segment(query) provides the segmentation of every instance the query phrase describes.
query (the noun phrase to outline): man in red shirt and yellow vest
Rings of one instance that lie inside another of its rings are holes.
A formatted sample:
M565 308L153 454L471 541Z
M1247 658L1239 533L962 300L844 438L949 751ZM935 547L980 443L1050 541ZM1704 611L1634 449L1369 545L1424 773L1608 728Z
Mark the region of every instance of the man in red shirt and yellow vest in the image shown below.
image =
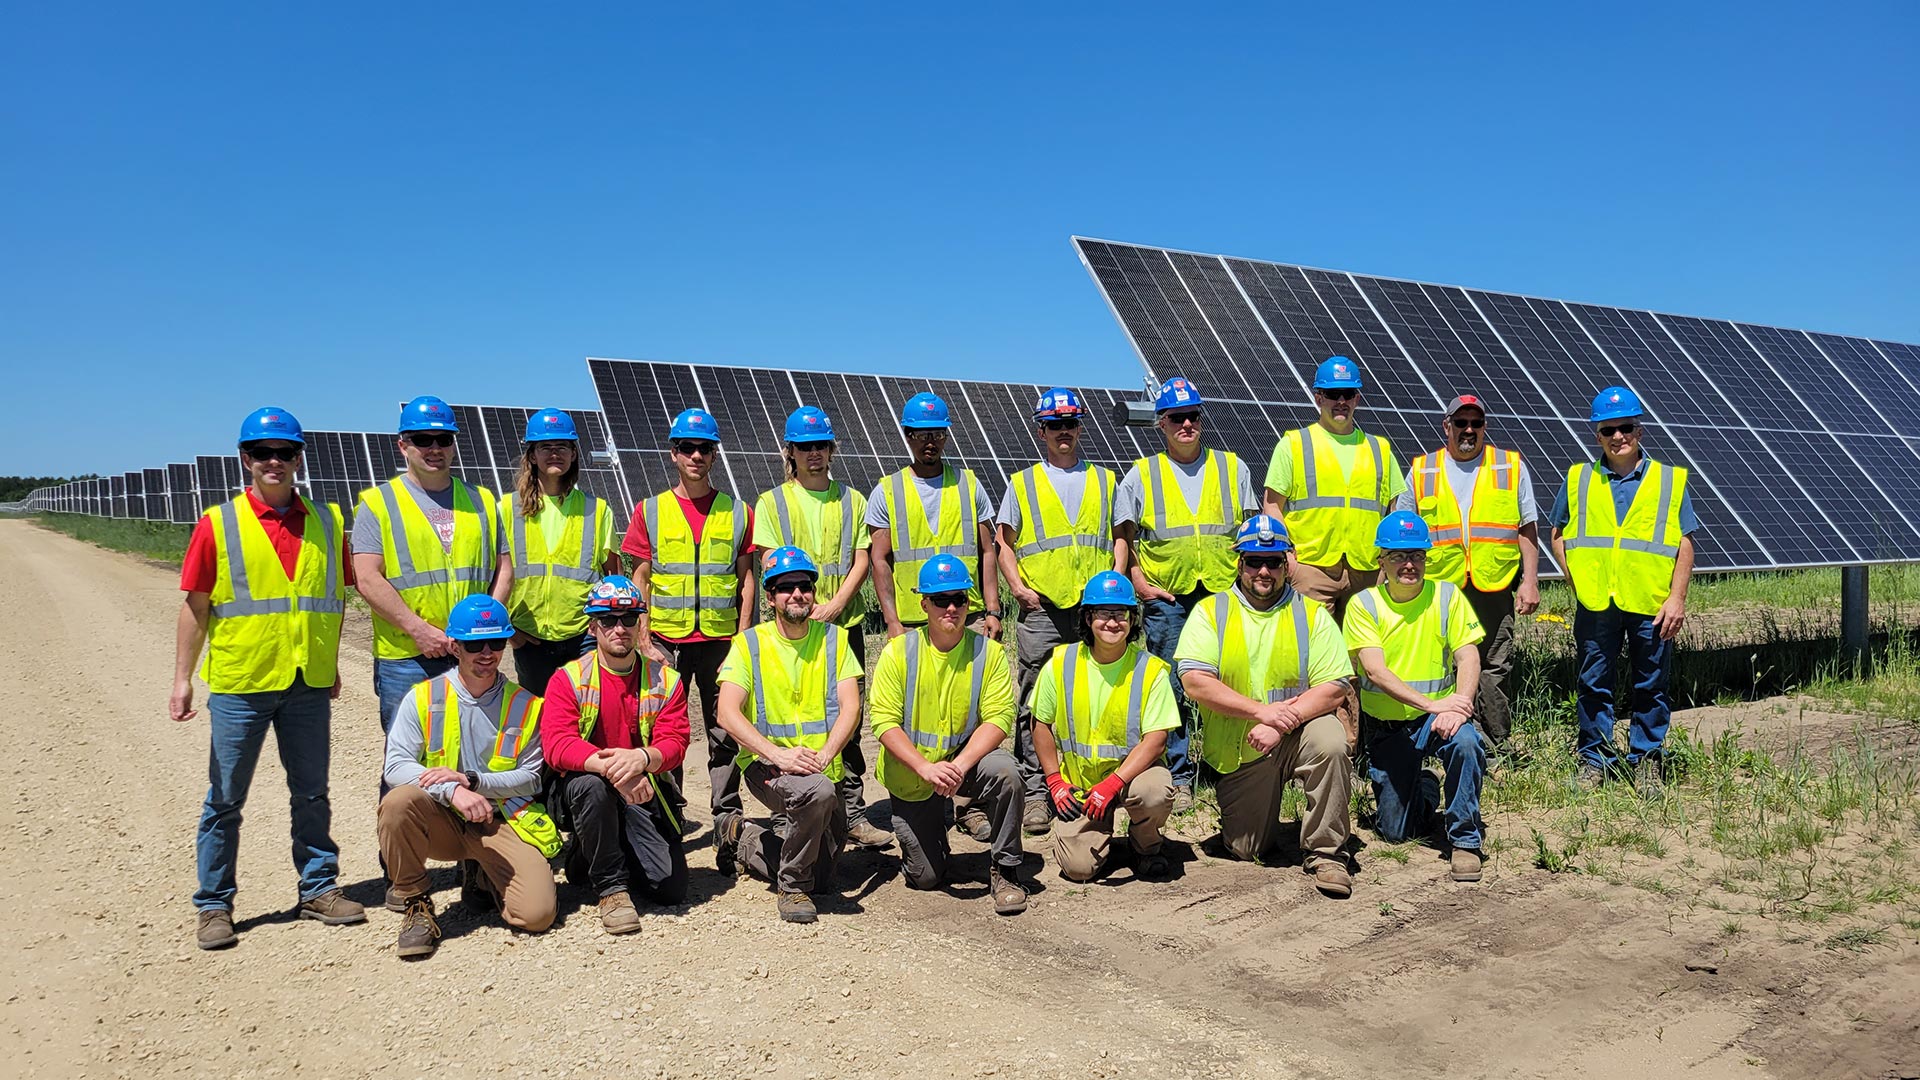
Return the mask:
M591 585L584 604L596 650L561 667L551 678L543 701L541 729L543 757L557 775L551 804L571 831L574 843L566 869L569 881L590 886L596 894L603 931L618 936L641 928L635 896L666 906L684 902L688 877L680 824L684 801L664 777L681 764L689 739L687 691L677 671L637 650L645 603L635 582L616 574Z
M718 674L736 634L751 625L755 596L751 508L712 486L711 473L717 462L721 435L716 419L703 409L689 408L675 417L670 428L671 457L679 475L674 485L637 505L621 547L632 575L642 592L652 638L664 649L665 659L699 694L707 739L711 813L715 817L741 810L740 775L733 763L738 748L718 720Z
M1552 514L1554 556L1565 569L1577 596L1573 633L1579 650L1578 747L1582 761L1575 782L1584 789L1596 788L1619 763L1614 741L1613 694L1618 656L1625 640L1633 686L1633 714L1627 763L1642 794L1657 795L1662 785L1661 760L1671 712L1668 690L1675 641L1685 621L1685 598L1695 557L1691 535L1698 527L1687 490L1689 470L1656 461L1642 452L1641 402L1629 388L1614 386L1599 391L1590 414L1602 456L1596 462L1571 465Z
M293 487L304 445L303 429L288 411L270 406L249 414L241 423L238 445L252 483L241 496L205 512L193 532L182 568L181 587L187 594L177 621L175 677L168 712L177 723L194 717L192 679L203 645L208 646L203 675L210 689L207 706L211 730L210 783L199 826L197 843L196 944L206 950L235 944L232 915L241 814L268 729L273 729L289 787L294 864L300 876L298 915L332 925L365 921L363 906L346 898L337 883L339 852L330 834L329 769L331 700L338 695L337 658L345 588L353 583L341 512L333 504L314 505Z
M1432 546L1426 560L1427 577L1459 586L1486 635L1478 644L1480 667L1475 716L1487 740L1496 748L1506 743L1511 727L1511 704L1506 682L1512 671L1515 617L1531 614L1539 605L1537 514L1532 478L1519 453L1492 445L1486 436L1487 413L1481 400L1471 394L1454 397L1444 415L1445 447L1414 458L1395 509L1415 512L1428 524Z

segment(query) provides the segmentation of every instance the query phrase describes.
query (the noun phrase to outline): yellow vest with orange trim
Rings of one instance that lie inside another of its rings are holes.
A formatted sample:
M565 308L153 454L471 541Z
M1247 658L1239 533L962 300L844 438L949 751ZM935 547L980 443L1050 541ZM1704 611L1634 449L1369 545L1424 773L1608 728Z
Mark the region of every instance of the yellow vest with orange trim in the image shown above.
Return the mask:
M1411 462L1411 490L1420 515L1429 526L1432 544L1427 561L1427 577L1488 592L1505 589L1517 576L1521 563L1519 543L1520 514L1519 485L1521 461L1519 453L1488 445L1478 466L1466 522L1462 523L1457 497L1450 487L1445 449L1424 454Z
M449 680L458 677L457 670L416 684L414 695L423 735L422 764L428 768L443 768L460 771L460 729L457 695L449 691ZM498 735L487 763L488 773L514 769L529 740L537 738L541 699L510 681L504 680ZM520 837L550 859L559 852L561 841L556 823L532 796L516 796L492 801L496 809Z
M658 717L682 679L676 670L665 664L657 664L643 656L637 656L639 693L636 712L639 745L650 745L652 731ZM563 665L573 692L578 718L579 738L590 739L599 722L601 699L600 668L597 651ZM677 818L672 809L672 799L662 797L659 803L669 822L677 824ZM671 786L670 778L660 784L661 775L655 774L656 791L664 795L664 788Z

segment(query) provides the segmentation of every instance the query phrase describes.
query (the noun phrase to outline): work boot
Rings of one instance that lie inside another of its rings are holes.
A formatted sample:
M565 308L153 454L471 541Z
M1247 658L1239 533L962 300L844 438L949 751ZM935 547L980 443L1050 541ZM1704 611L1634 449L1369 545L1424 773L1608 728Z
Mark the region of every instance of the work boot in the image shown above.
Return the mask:
M1025 799L1022 820L1024 834L1031 837L1045 836L1050 830L1052 816L1048 797L1028 794Z
M1351 896L1352 890L1352 877L1346 868L1338 862L1330 859L1320 859L1306 867L1306 872L1313 878L1315 887L1323 894L1329 897L1343 899Z
M1658 758L1646 757L1636 763L1634 780L1636 792L1641 798L1649 800L1661 798L1663 793L1662 763Z
M1585 793L1591 793L1598 790L1605 781L1605 772L1600 766L1584 762L1579 767L1573 781L1575 788L1579 791Z
M996 914L1013 915L1023 912L1027 906L1028 893L1018 882L1018 870L1010 874L995 863L990 869L989 884Z
M863 812L851 819L848 836L851 843L862 848L878 850L890 846L895 840L894 833L878 827L871 822Z
M1148 882L1164 882L1172 879L1172 863L1163 853L1156 851L1152 853L1135 853L1135 873L1140 880Z
M400 894L393 885L389 884L385 891L383 905L387 910L397 913L404 914L407 908L408 899Z
M441 932L436 920L431 899L426 894L408 899L406 911L396 942L396 956L405 959L429 958L436 951Z
M817 921L817 912L812 898L806 893L783 893L778 896L777 907L780 919L785 922L798 923L812 923Z
M744 821L742 814L735 812L725 812L715 820L714 830L715 864L719 874L730 877L737 876L739 869L737 856L739 841Z
M1481 880L1483 860L1479 851L1465 848L1454 848L1450 855L1451 878L1457 882L1477 882Z
M1194 807L1194 797L1191 785L1181 784L1173 786L1173 796L1171 813L1176 815L1188 812Z
M343 925L364 922L366 918L364 906L347 898L341 889L335 888L314 898L301 902L298 908L298 918L317 919L327 925Z
M196 944L201 950L211 950L229 947L237 943L237 935L234 929L231 910L217 909L201 909L197 915Z
M978 842L987 843L992 840L992 827L989 819L983 809L970 805L959 815L957 824L960 830Z
M496 911L501 908L501 901L490 881L481 870L477 861L468 860L461 863L461 904L473 912Z
M641 928L641 919L627 891L623 888L618 891L601 897L598 902L599 914L603 930L610 935L620 935L634 932Z

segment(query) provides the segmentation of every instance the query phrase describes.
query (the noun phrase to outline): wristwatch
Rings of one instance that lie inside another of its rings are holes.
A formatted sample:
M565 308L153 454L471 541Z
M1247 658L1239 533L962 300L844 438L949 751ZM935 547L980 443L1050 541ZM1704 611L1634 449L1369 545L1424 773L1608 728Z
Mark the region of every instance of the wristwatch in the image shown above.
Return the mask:
M464 774L469 789L477 792L478 782L478 774L474 771L468 770Z

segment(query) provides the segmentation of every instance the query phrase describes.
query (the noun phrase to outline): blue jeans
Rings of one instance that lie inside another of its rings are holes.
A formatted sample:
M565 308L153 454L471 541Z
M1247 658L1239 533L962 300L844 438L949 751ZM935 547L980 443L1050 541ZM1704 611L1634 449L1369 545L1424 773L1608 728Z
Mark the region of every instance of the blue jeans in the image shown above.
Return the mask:
M1480 812L1480 795L1487 757L1482 737L1472 721L1465 722L1451 736L1442 738L1433 731L1431 714L1419 720L1385 721L1368 715L1362 724L1367 733L1368 771L1378 806L1377 832L1388 842L1401 843L1423 830L1438 806L1432 804L1433 794L1421 786L1422 764L1429 755L1439 757L1444 769L1443 801L1448 841L1454 848L1480 850L1483 836Z
M1632 678L1632 717L1627 764L1631 766L1646 757L1660 758L1671 715L1669 684L1674 642L1661 639L1655 629L1653 616L1626 612L1615 606L1600 612L1576 605L1573 628L1578 650L1578 751L1583 763L1608 770L1617 764L1618 756L1614 741L1614 692L1618 660L1624 637Z
M1147 650L1172 666L1176 647L1189 615L1195 606L1209 594L1203 587L1171 601L1147 600L1144 606L1144 634ZM1190 754L1190 732L1196 723L1195 708L1188 699L1177 676L1170 676L1180 711L1181 726L1168 732L1165 756L1175 786L1193 787L1199 762Z
M596 643L590 633L583 632L578 635L558 640L549 640L529 637L528 643L514 647L515 683L535 695L543 697L554 673L566 664L596 649Z
M298 675L290 688L277 692L210 695L206 703L210 727L209 787L198 828L196 843L198 887L192 900L197 910L232 909L236 888L235 867L242 811L269 728L273 729L280 759L286 772L291 812L292 860L299 875L299 899L304 902L336 888L339 862L338 849L331 837L328 786L330 750L330 689L309 687Z

